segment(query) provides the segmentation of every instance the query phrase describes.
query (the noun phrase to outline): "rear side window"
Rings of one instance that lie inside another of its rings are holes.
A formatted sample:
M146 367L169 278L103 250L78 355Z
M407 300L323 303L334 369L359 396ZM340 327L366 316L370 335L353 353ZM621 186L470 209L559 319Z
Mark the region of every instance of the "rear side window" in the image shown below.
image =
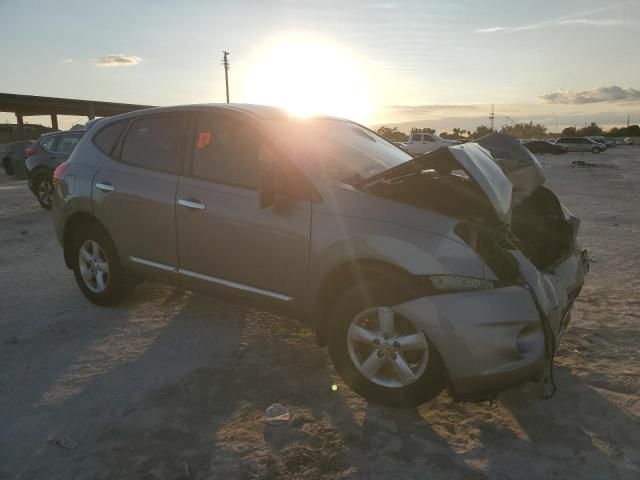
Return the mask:
M41 145L47 150L50 151L54 151L55 149L55 144L58 137L56 136L49 136L51 137L47 137L41 141Z
M259 136L253 127L243 121L225 116L207 115L201 115L198 120L194 145L192 172L195 177L210 181L250 189L257 190L260 176L264 165L273 161L270 148L264 148Z
M143 168L173 173L179 173L184 146L184 136L187 120L186 115L165 115L154 117L146 117L134 120L123 143L120 159L124 162Z
M421 141L422 139L422 135L418 135L414 134L411 139L413 141Z
M425 134L423 138L424 141L431 142L435 141L434 139L431 135L427 134Z
M101 151L107 155L111 155L115 145L126 127L127 121L125 120L112 123L102 128L93 138L93 142Z
M55 148L55 152L63 154L71 154L81 139L81 135L62 135L59 139Z

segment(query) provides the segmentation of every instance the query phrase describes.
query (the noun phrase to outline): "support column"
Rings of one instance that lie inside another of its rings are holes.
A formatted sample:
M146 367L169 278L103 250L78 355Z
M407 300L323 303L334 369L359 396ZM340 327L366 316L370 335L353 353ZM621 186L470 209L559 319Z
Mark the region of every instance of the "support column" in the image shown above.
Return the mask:
M58 129L59 131L58 124L57 114L51 114L51 121L52 129L57 131Z
M16 114L17 123L18 127L22 128L24 125L23 117L22 114L16 113L15 116Z

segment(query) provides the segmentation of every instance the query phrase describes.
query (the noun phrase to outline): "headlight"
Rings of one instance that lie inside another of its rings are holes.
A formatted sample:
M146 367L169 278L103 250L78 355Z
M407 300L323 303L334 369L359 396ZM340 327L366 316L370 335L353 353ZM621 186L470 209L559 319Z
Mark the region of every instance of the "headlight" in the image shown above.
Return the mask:
M478 290L485 290L494 288L495 284L492 280L481 279L449 274L444 275L438 275L430 276L429 279L433 287L439 290L453 290L457 291Z

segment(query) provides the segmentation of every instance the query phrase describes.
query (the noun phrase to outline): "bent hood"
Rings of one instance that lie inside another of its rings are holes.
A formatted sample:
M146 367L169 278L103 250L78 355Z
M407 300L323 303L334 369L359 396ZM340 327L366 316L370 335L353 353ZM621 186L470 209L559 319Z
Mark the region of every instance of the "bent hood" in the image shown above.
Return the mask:
M448 149L455 159L467 173L480 187L494 208L498 218L505 223L510 223L511 219L512 189L512 184L494 160L488 151L477 144L470 143L449 147Z
M489 151L474 143L467 143L438 149L420 156L382 172L366 180L367 184L372 185L382 180L399 177L410 173L432 169L439 170L444 168L448 171L463 170L480 188L492 206L499 220L509 225L511 218L512 190L512 184L492 157Z
M493 158L510 181L513 187L513 202L512 206L516 206L543 184L546 180L542 167L537 159L530 151L514 138L508 135L499 133L490 133L477 140L478 144L490 151Z

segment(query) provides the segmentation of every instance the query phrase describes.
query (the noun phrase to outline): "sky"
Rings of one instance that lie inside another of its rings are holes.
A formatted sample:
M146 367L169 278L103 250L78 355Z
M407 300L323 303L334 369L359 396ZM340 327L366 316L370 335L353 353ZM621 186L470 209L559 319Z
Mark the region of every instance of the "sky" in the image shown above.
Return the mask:
M225 102L224 72L221 63L223 49L230 52L230 101L280 105L297 114L325 113L350 118L370 125L429 126L440 131L486 124L493 104L497 124L533 120L554 129L594 121L606 126L625 125L629 114L632 123L640 123L640 0L617 2L582 0L483 0L447 1L415 0L323 1L285 0L263 1L145 0L113 1L0 0L2 26L0 48L0 92L161 105ZM60 116L61 127L66 128L80 119ZM0 122L15 122L14 115L0 113ZM49 123L47 118L27 117L27 121Z

